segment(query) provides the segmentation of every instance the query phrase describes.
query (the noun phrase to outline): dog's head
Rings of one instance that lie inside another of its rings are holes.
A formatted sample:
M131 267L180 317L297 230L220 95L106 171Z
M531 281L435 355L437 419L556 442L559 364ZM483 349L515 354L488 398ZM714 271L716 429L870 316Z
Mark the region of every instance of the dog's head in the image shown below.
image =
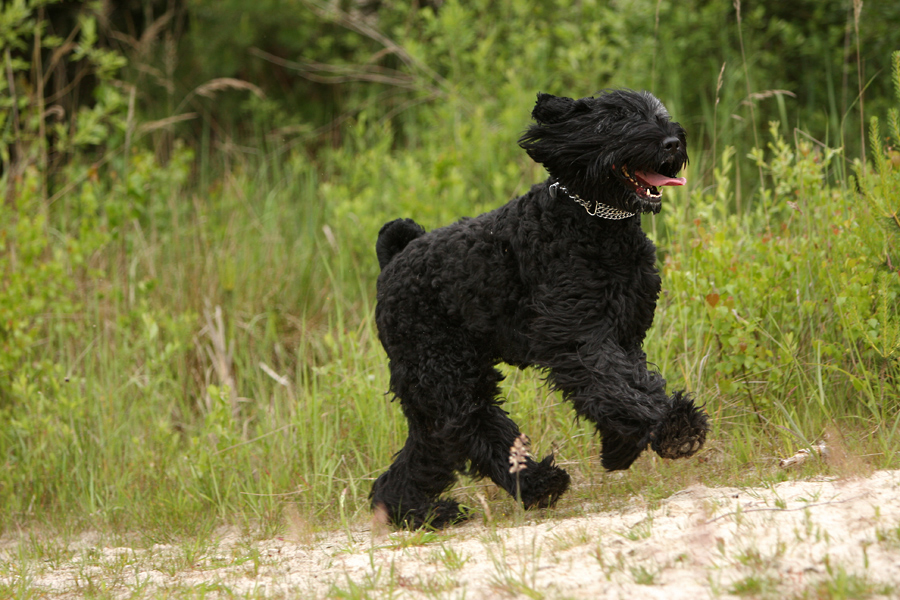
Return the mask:
M518 142L535 161L543 164L549 173L572 193L590 202L597 202L631 212L660 212L663 186L684 185L685 180L676 176L688 160L685 130L677 123L672 121L664 105L649 92L636 92L628 90L611 90L598 95L577 100L540 93L532 115L536 121Z

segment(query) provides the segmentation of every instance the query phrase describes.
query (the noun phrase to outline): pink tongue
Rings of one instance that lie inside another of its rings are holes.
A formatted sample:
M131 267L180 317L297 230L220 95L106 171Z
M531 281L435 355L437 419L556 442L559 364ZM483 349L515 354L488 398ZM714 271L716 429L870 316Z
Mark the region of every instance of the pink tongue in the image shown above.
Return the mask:
M638 178L649 185L658 187L663 186L680 186L686 184L686 178L682 177L674 178L667 177L655 172L636 171L635 174Z

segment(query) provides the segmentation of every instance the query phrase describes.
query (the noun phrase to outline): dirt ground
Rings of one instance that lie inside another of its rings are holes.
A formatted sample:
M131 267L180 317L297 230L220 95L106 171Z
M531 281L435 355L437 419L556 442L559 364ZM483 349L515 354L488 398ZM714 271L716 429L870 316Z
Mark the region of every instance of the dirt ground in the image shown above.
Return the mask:
M5 539L0 547L0 590L36 592L37 597L100 597L427 598L554 598L699 600L705 598L861 598L900 597L900 471L879 471L866 478L790 481L763 488L708 488L697 484L649 507L638 501L627 512L590 512L579 518L555 519L550 515L523 514L521 526L494 526L480 518L442 532L373 534L370 529L350 529L323 535L304 534L299 526L282 538L254 541L226 531L211 546L159 545L148 548L101 547L87 535L58 553L22 553L20 540Z

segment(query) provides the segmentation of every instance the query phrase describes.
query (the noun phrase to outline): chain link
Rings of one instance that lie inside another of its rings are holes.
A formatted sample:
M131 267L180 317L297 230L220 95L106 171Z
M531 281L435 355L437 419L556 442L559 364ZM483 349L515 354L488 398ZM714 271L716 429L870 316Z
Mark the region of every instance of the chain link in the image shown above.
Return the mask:
M630 212L597 202L591 202L583 199L577 195L569 193L566 187L561 185L559 182L554 182L550 187L551 196L555 198L557 189L565 194L571 199L580 204L586 211L589 215L604 219L615 220L620 220L634 216L635 213Z

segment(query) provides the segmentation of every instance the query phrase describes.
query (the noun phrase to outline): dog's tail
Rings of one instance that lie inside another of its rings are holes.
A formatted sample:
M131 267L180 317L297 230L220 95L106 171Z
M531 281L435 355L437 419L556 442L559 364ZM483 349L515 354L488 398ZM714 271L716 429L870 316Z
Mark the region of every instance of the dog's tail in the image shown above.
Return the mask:
M426 233L423 228L411 219L397 219L384 224L379 233L376 245L376 253L381 270L391 261L394 256L405 248L410 242Z

